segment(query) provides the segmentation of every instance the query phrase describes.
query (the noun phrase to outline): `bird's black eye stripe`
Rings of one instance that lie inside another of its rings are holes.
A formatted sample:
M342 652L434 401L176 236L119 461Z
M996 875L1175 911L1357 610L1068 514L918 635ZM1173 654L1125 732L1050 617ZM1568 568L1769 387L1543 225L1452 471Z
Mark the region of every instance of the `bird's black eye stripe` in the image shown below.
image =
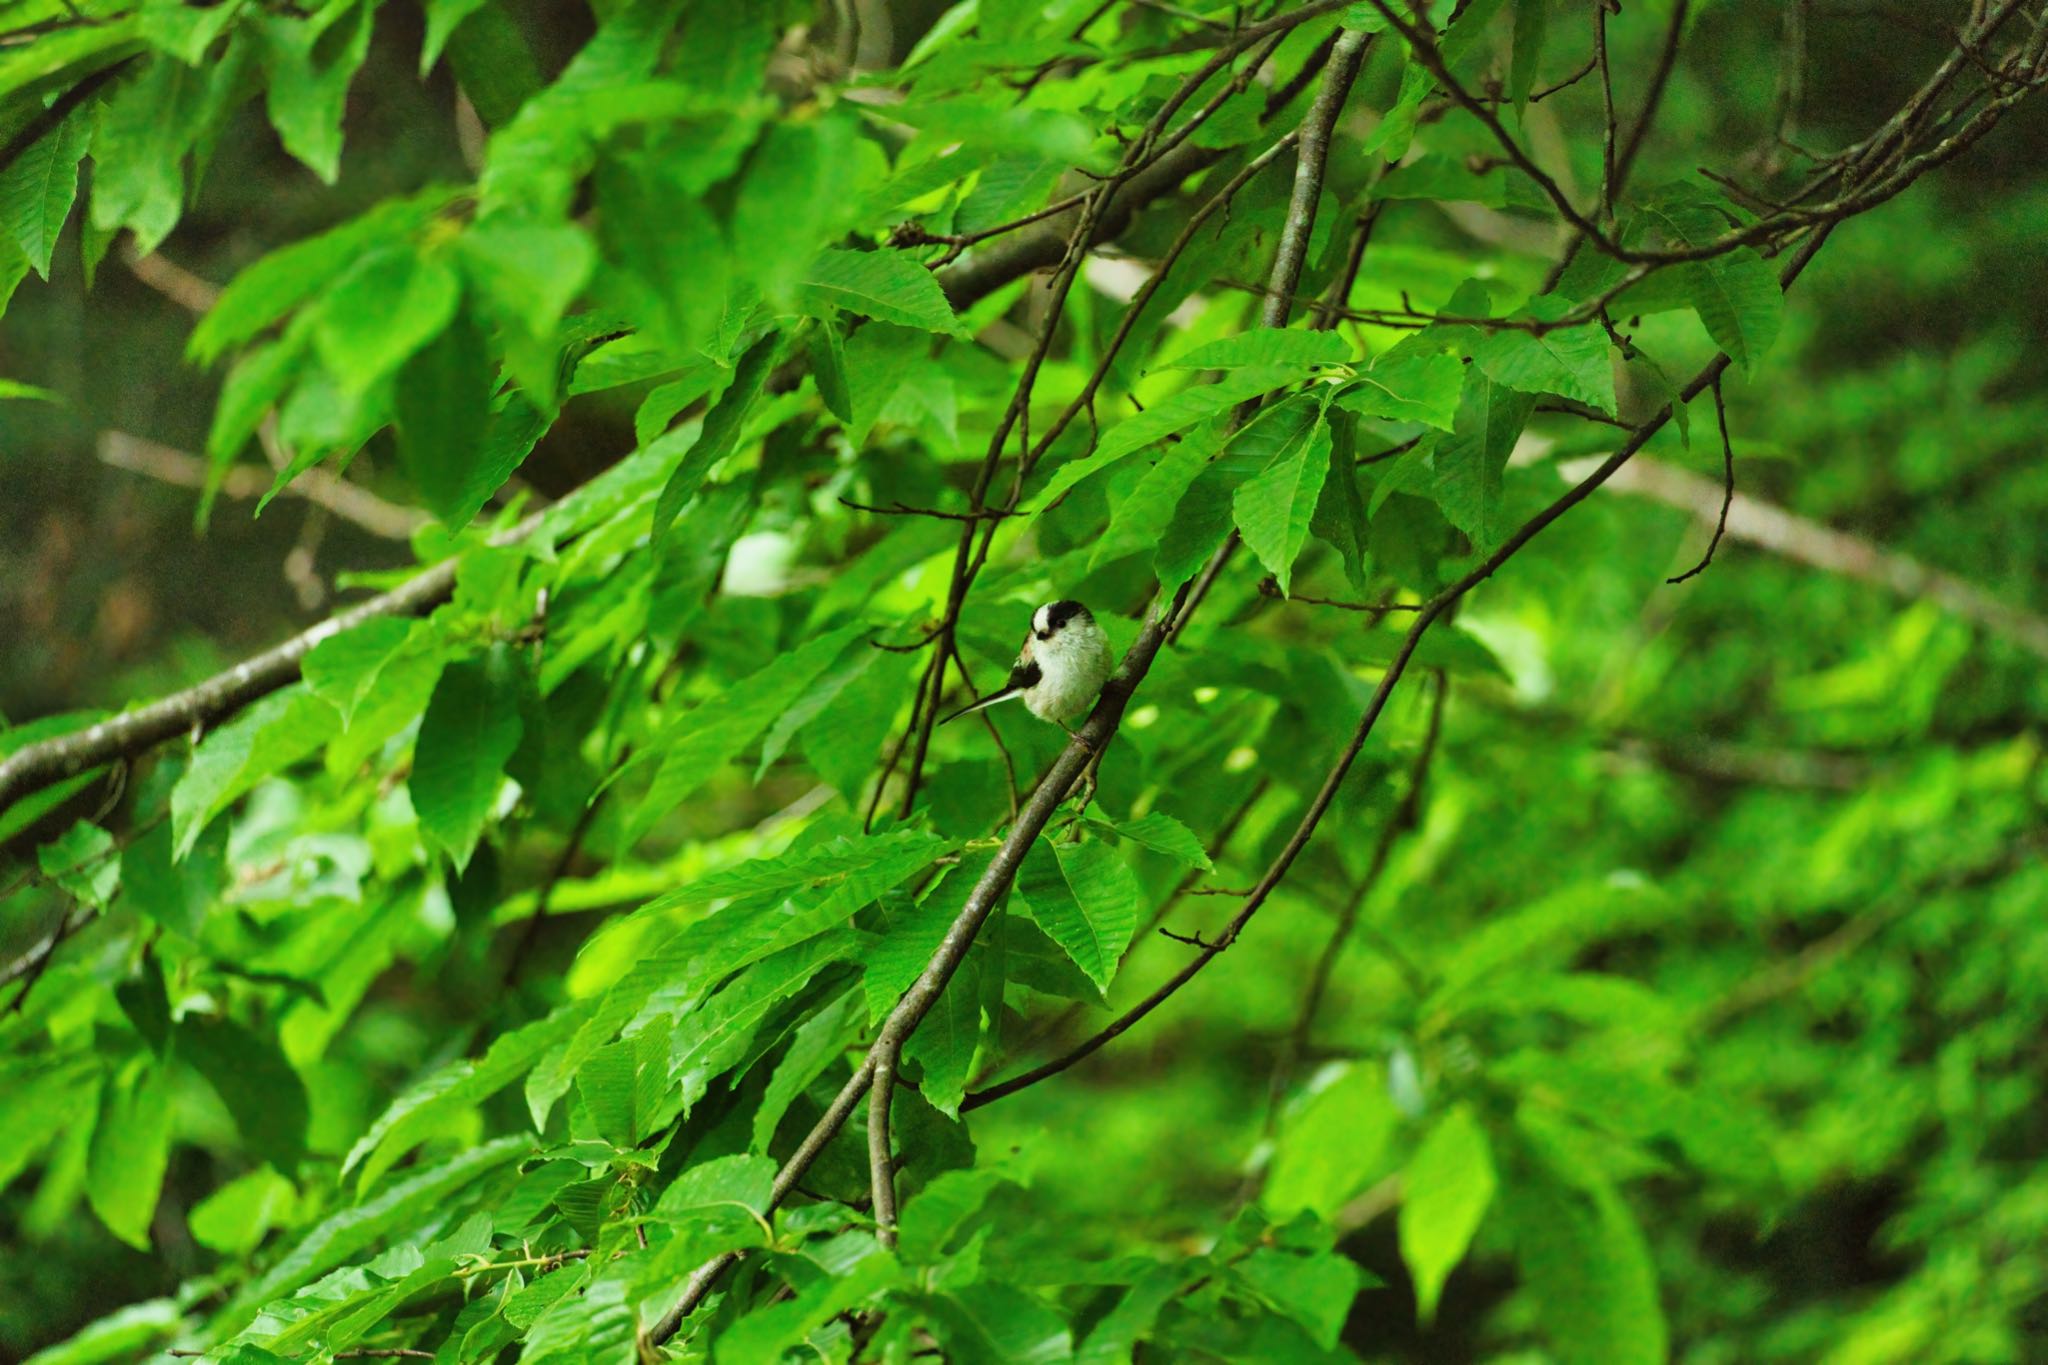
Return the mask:
M1051 630L1041 630L1036 633L1037 638L1042 641L1050 639L1052 634Z

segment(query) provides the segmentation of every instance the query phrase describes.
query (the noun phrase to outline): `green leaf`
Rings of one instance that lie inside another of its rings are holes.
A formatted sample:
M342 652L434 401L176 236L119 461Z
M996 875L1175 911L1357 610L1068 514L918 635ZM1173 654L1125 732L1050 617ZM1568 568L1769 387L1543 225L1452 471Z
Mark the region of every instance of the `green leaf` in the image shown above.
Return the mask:
M468 17L487 4L490 0L426 0L426 28L419 65L419 75L423 78L429 73L453 33Z
M1359 492L1353 429L1355 424L1343 413L1332 415L1330 423L1332 439L1329 449L1329 470L1311 522L1312 533L1337 549L1344 563L1347 580L1355 591L1365 594L1371 587L1368 571L1370 526L1367 509Z
M44 875L62 891L86 905L104 907L118 886L122 864L113 854L115 841L106 831L86 820L74 822L64 833L37 849L38 865Z
M200 936L207 915L219 899L224 882L222 839L202 839L183 860L174 859L171 828L166 824L134 838L120 857L121 886L128 905L165 928L194 940Z
M1257 327L1198 346L1170 364L1167 368L1228 369L1255 367L1348 365L1358 359L1353 345L1336 332Z
M327 14L301 19L270 15L260 20L269 117L286 149L330 185L337 179L342 141L342 116L350 83L367 54L375 4L361 3L346 7L337 18L331 5Z
M780 353L783 339L773 332L754 343L736 365L731 384L707 414L699 432L663 488L655 506L652 534L658 542L666 534L678 513L694 498L711 468L735 450L750 414Z
M931 349L930 333L873 321L852 334L845 347L850 414L846 423L846 437L856 448L864 444L878 417Z
M1124 859L1109 845L1096 841L1050 844L1041 839L1026 855L1015 886L1027 916L1051 937L1100 990L1106 990L1135 931L1140 891Z
M660 764L649 790L627 822L628 837L637 838L659 817L677 806L723 766L744 751L770 724L795 702L850 642L866 633L866 627L853 625L819 636L681 716L664 731L652 751L660 754Z
M198 363L209 364L229 349L245 342L303 302L316 296L379 247L397 243L426 224L446 206L453 192L436 189L386 203L364 215L321 234L270 253L237 275L195 327L187 351Z
M1246 401L1283 387L1303 376L1299 368L1255 368L1230 373L1218 382L1181 390L1106 431L1093 453L1060 466L1032 506L1041 510L1058 500L1067 490L1145 446L1155 443Z
M259 1167L221 1186L193 1207L188 1221L194 1238L203 1246L227 1256L242 1256L253 1250L270 1229L290 1219L297 1205L296 1193L291 1183L268 1166Z
M597 253L587 235L575 225L534 222L499 213L472 226L456 240L455 250L463 272L474 290L501 316L518 324L533 338L548 338L591 274Z
M1050 1365L1071 1360L1072 1338L1068 1325L1042 1302L1007 1284L985 1283L966 1287L928 1301L926 1307L930 1322L950 1360L966 1365Z
M900 252L885 250L863 252L829 248L809 267L798 287L799 301L806 312L827 317L833 308L932 332L954 333L959 323L934 277L915 258Z
M1160 541L1162 529L1171 523L1175 507L1212 457L1221 434L1204 431L1165 445L1157 462L1142 476L1128 494L1112 500L1109 525L1092 550L1088 563L1091 570L1118 558L1152 549Z
M460 281L455 271L439 257L424 257L406 247L374 252L340 280L322 302L312 337L325 367L348 389L358 393L392 372L449 325L460 301Z
M680 1105L685 1117L709 1090L710 1082L738 1062L748 1049L756 1029L773 1010L795 997L824 967L852 952L853 940L843 932L822 932L806 925L783 936L793 945L764 957L676 1025L666 1064L664 1095ZM641 1107L643 1119L655 1106L649 1103Z
M1338 406L1362 416L1394 421L1411 421L1449 431L1453 427L1465 370L1456 356L1438 353L1384 354L1353 383L1340 390L1334 401Z
M1293 563L1308 540L1310 525L1330 468L1331 435L1328 424L1319 418L1301 428L1262 471L1237 487L1233 497L1233 517L1246 545L1278 580L1283 597L1289 592Z
M257 783L307 756L327 741L338 729L339 719L333 708L300 685L274 692L204 738L171 793L171 822L175 856L181 859L189 853L208 822Z
M1472 354L1475 364L1497 383L1529 393L1548 392L1586 403L1610 415L1615 409L1613 367L1608 340L1598 323L1589 322L1536 335L1522 330L1498 330L1481 341ZM1568 310L1559 300L1551 311L1561 314Z
M1213 870L1213 865L1199 838L1180 820L1162 812L1153 811L1134 820L1118 821L1100 820L1120 837L1169 856L1187 866L1204 870Z
M1301 1324L1324 1351L1334 1350L1350 1307L1366 1280L1363 1271L1349 1259L1335 1252L1303 1255L1260 1246L1233 1270L1236 1278L1272 1307Z
M1525 1143L1528 1161L1499 1187L1500 1203L1531 1303L1558 1359L1571 1365L1659 1365L1668 1358L1669 1343L1653 1267L1639 1229L1619 1195L1595 1173L1580 1168L1567 1172L1545 1143Z
M480 487L495 375L482 335L473 323L459 315L400 368L393 391L398 453L429 508L452 530L464 528L494 489Z
M384 668L406 650L414 636L414 622L399 617L374 617L320 641L304 658L300 672L308 689L338 709L346 728L358 709L369 696Z
M752 1150L765 1154L773 1143L777 1129L792 1103L827 1069L852 1038L859 1020L862 992L853 988L820 1009L796 1029L789 1047L775 1067L752 1121Z
M912 1267L937 1263L960 1230L981 1208L992 1192L1009 1179L1002 1171L984 1168L942 1172L904 1206L899 1221L899 1256Z
M1463 1257L1493 1195L1496 1181L1490 1147L1485 1133L1466 1105L1449 1110L1435 1125L1406 1166L1399 1222L1401 1252L1415 1282L1418 1314L1424 1324L1432 1322L1443 1282Z
M241 1318L263 1304L295 1290L392 1234L442 1222L462 1191L482 1177L516 1161L532 1150L531 1138L510 1135L473 1146L438 1164L414 1169L405 1180L390 1185L373 1198L339 1208L312 1228L263 1274L244 1287L225 1311L229 1317Z
M1741 247L1717 256L1667 267L1666 272L1689 300L1714 343L1752 375L1781 330L1784 309L1783 290L1772 267L1751 247ZM1704 204L1684 201L1676 193L1644 209L1644 218L1659 228L1670 246L1677 248L1703 246L1715 241L1729 229L1721 214Z
M520 678L512 655L501 645L484 660L461 660L447 665L436 684L421 723L408 785L423 837L448 855L458 870L467 865L504 781L504 770L523 733Z
M919 1091L925 1101L947 1117L957 1119L980 1045L983 1028L984 973L990 950L978 944L968 952L906 1046L904 1056L921 1068Z
M1468 376L1453 432L1438 439L1433 449L1435 497L1449 522L1471 538L1478 553L1491 553L1507 535L1502 484L1506 463L1534 405L1533 396L1493 382L1477 371Z
M587 1013L576 1006L564 1006L533 1022L499 1035L481 1058L454 1061L418 1081L394 1099L348 1151L340 1171L344 1177L361 1165L357 1191L366 1190L420 1141L436 1132L450 1117L475 1106L523 1076L542 1055L566 1039Z
M732 240L743 246L734 264L774 307L792 303L799 280L818 290L820 278L846 284L848 269L864 280L876 269L862 260L863 253L837 253L854 259L835 263L816 262L820 248L843 232L859 202L860 139L854 121L829 114L818 119L773 123L752 153L732 207ZM881 257L916 269L893 271L904 283L879 292L895 308L910 307L937 320L930 329L944 331L953 327L950 308L932 309L931 296L939 293L928 273L910 257ZM843 305L879 317L866 307ZM917 284L918 277L933 288L928 292Z
M13 380L0 379L0 401L37 401L60 405L64 405L64 400L60 394L45 388Z
M94 1128L87 1169L86 1192L94 1212L117 1238L140 1251L150 1250L150 1227L167 1167L170 1136L170 1087L164 1070L151 1061L132 1066L103 1090L98 1122Z
M204 87L199 73L174 58L153 56L138 77L124 84L102 110L100 126L94 138L91 225L108 232L124 227L134 232L138 254L148 255L169 233L181 216L185 187L183 161L196 130L192 125Z
M1282 1127L1261 1196L1263 1207L1276 1219L1284 1219L1308 1209L1327 1221L1357 1191L1383 1173L1386 1154L1399 1117L1388 1095L1386 1075L1379 1067L1359 1064L1325 1077Z
M289 1174L305 1153L309 1108L306 1087L273 1038L265 1038L233 1021L189 1014L177 1024L175 1041L176 1055L204 1076L234 1118L249 1149Z
M1508 93L1519 118L1525 114L1527 104L1535 86L1547 39L1550 0L1515 0Z
M92 121L84 113L74 113L23 150L0 173L0 226L16 242L38 276L48 281L52 253L78 189L78 166L92 139Z

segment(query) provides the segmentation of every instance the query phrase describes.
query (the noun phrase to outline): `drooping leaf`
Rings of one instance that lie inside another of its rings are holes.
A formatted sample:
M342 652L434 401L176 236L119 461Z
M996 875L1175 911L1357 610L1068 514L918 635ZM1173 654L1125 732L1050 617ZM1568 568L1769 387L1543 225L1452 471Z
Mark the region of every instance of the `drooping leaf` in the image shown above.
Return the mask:
M1312 519L1330 468L1331 433L1327 422L1317 420L1301 428L1263 470L1239 486L1233 496L1233 517L1247 546L1277 579L1283 596L1289 591L1294 562L1307 541Z
M1461 1106L1448 1111L1431 1130L1405 1168L1399 1226L1402 1255L1415 1282L1418 1316L1426 1323L1432 1320L1445 1278L1462 1259L1493 1195L1496 1181L1488 1138L1468 1107Z
M1454 429L1433 444L1434 488L1437 502L1452 525L1467 534L1481 553L1493 551L1508 534L1502 488L1505 465L1534 405L1534 396L1493 382L1482 373L1468 374Z
M1615 402L1612 361L1607 337L1597 322L1588 322L1537 334L1517 329L1503 329L1488 336L1473 350L1474 363L1499 385L1531 393L1553 393L1591 405L1602 412L1613 413ZM1561 304L1552 310L1561 316L1566 310Z
M38 275L47 280L56 240L69 214L77 190L79 165L93 134L90 119L75 113L24 149L0 173L0 225L11 236Z
M408 786L423 836L447 854L458 870L467 865L504 781L505 767L524 733L520 705L521 683L513 656L501 647L483 660L458 660L444 668L422 719Z
M103 1089L98 1123L94 1126L85 1189L94 1212L116 1237L139 1250L147 1251L151 1244L150 1231L169 1157L171 1091L167 1074L153 1061L131 1066L120 1079L109 1082Z

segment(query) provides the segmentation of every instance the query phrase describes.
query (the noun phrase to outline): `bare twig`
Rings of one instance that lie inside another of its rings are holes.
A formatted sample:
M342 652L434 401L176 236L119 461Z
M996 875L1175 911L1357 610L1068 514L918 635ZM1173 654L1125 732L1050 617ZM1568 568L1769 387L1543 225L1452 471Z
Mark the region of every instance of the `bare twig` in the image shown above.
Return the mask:
M305 470L282 490L282 495L304 500L380 538L407 541L432 518L424 512L388 502L320 467ZM205 460L155 441L116 430L101 431L97 445L98 457L106 464L182 487L205 488L209 472ZM273 477L259 469L243 466L229 469L219 490L228 497L240 500L258 498L270 489Z
M431 566L403 584L325 620L286 641L193 686L78 731L25 745L0 761L0 812L30 793L114 759L131 758L164 741L210 726L256 700L297 680L304 656L324 641L372 618L421 613L439 604L451 595L461 556L453 556ZM495 538L494 544L514 543L535 531L544 514L537 513Z
M1734 459L1725 408L1722 379L1717 378L1712 386L1718 427L1723 450L1723 493L1712 535L1701 558L1693 568L1666 580L1667 584L1676 585L1700 574L1711 564L1714 554L1727 530L1729 511L1735 495Z
M1725 538L1752 544L1793 561L1882 587L1906 599L1925 599L2041 657L2048 658L2048 619L2001 601L1976 584L1925 565L1911 557L1797 515L1750 495L1738 492L1727 500ZM1612 478L1610 485L1615 492L1648 498L1688 512L1704 524L1718 524L1717 508L1725 496L1725 485L1651 458L1640 458ZM1567 477L1580 478L1594 463L1589 459L1562 463L1560 469Z

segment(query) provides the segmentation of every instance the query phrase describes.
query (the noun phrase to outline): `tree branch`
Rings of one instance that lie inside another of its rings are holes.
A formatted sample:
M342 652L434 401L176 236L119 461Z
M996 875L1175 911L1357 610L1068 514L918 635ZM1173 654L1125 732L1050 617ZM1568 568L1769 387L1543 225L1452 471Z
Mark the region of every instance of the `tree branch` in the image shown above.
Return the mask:
M894 1237L894 1169L888 1141L888 1106L903 1048L957 971L984 923L1005 897L1025 856L1075 784L1109 746L1133 694L1149 670L1188 594L1184 584L1170 602L1155 607L1092 711L1033 792L920 975L885 1018L860 1067L777 1176L770 1207L792 1188L850 1115L864 1086L870 1093L870 1162L877 1218L886 1243ZM1300 157L1313 167L1297 174L1296 195L1276 250L1275 275L1291 284L1299 277L1317 204L1331 125L1355 76L1365 34L1346 32L1333 49L1323 89L1302 131ZM657 1346L671 1337L738 1253L728 1253L701 1266L689 1279L675 1309L658 1323L649 1337Z
M0 812L35 791L115 759L131 758L177 735L209 728L254 701L297 680L304 656L324 641L372 618L423 613L451 596L460 556L435 563L402 585L337 614L286 641L193 686L75 732L26 745L0 760ZM500 545L522 539L540 525L542 514L538 512L493 540Z
M1618 471L1671 420L1675 404L1668 403L1633 430L1621 447L1524 525L1478 565L1429 600L1406 633L1367 704L1349 742L1325 778L1294 831L1222 935L1189 961L1180 971L1106 1027L1065 1054L1001 1084L967 1095L961 1106L964 1112L1010 1095L1068 1069L1125 1033L1176 993L1233 942L1282 881L1314 833L1429 628L1550 525L1587 498ZM1781 287L1789 287L1829 235L1825 229L1812 234L1793 255L1780 275ZM1690 401L1714 382L1731 362L1721 353L1685 386L1674 403Z

